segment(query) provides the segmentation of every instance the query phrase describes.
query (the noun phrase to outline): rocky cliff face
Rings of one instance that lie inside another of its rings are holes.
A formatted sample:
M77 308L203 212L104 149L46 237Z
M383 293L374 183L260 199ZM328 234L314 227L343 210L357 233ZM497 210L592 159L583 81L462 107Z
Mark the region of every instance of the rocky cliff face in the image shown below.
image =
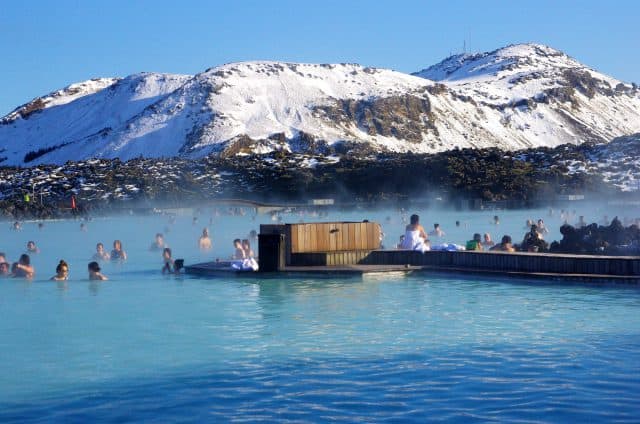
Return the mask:
M118 79L101 79L73 85L24 105L0 120L0 165L31 165L97 158L179 157L198 158L212 154L224 156L261 154L277 151L317 154L398 152L433 153L460 148L496 148L508 150L589 142L608 142L612 138L640 131L640 91L635 84L626 84L588 68L561 52L545 46L527 44L507 47L486 53L454 56L413 75L352 64L319 65L270 62L249 62L223 65L192 76L145 73Z

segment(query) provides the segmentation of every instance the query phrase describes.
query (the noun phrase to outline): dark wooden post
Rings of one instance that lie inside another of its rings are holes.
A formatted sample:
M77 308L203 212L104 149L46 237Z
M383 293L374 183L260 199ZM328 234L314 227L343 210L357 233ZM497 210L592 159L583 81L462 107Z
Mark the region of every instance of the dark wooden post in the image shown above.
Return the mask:
M259 234L259 272L275 272L284 270L285 266L285 234Z

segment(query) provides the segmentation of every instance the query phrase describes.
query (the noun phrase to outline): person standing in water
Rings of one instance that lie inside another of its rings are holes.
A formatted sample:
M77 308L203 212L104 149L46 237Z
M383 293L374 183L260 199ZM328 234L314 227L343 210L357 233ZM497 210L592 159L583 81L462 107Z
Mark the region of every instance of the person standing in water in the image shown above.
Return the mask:
M96 246L96 253L93 255L92 259L97 260L109 260L110 256L109 252L105 251L103 243L99 242Z
M30 261L30 257L26 254L22 254L19 259L19 261L15 264L14 277L31 279L35 274L35 269L31 266Z
M119 260L123 261L127 260L127 255L125 251L123 250L121 241L116 239L113 243L113 249L110 256L112 261L113 260Z
M60 261L56 268L56 275L52 276L50 280L55 281L66 281L68 278L68 274L69 270L68 265L64 260L60 260Z
M198 241L198 245L200 250L203 251L210 250L212 247L212 242L207 228L203 228L202 234Z
M164 264L162 270L162 274L169 273L174 273L174 262L172 258L172 252L170 248L165 248L164 247L162 256Z
M40 253L40 250L36 245L34 241L28 241L27 246L26 244L27 252L30 253L34 253L36 254Z
M154 242L151 244L149 250L151 251L155 251L163 249L167 247L165 241L164 242L164 237L162 233L157 233L155 236Z
M102 270L97 262L93 261L88 264L88 266L89 280L93 280L104 281L108 280L108 278L100 272Z

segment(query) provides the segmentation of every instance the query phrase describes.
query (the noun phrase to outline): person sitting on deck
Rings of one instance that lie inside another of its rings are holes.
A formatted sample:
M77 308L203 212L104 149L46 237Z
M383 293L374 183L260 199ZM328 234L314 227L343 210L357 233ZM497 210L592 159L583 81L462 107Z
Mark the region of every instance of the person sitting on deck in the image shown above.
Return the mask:
M405 233L405 237L402 245L401 246L402 249L424 251L430 250L428 243L429 243L427 235L419 221L419 217L416 213L410 216L410 223L406 226Z
M483 250L481 240L481 236L479 233L475 233L472 240L467 241L465 248L466 250L471 251L481 251Z
M242 243L240 239L234 239L233 243L234 245L235 250L232 259L236 259L237 260L246 258L245 252L243 248Z
M242 247L244 251L245 257L246 258L254 258L255 255L253 250L251 248L250 243L248 239L243 239L242 242Z
M512 238L508 235L504 235L502 238L501 243L497 244L490 248L490 252L491 251L515 252L515 249L512 244Z
M481 243L483 247L487 248L491 247L495 245L495 243L491 238L491 237L490 233L484 233L483 237L483 241Z
M545 242L540 235L536 224L532 225L530 230L524 237L523 241L521 245L521 250L528 252L537 252L544 251L548 250L548 243Z

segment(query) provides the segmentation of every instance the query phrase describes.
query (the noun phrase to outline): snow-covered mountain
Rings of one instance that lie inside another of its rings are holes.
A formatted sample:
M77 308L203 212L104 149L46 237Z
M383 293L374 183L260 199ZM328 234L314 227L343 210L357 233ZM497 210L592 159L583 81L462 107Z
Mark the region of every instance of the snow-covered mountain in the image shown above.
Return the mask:
M453 56L436 65L411 75L352 64L304 64L273 62L243 62L214 67L194 76L147 73L133 75L122 79L106 78L75 84L21 106L0 120L0 165L32 165L40 163L61 163L94 157L130 159L137 157L200 157L213 153L236 154L261 153L277 149L304 151L340 149L430 153L465 147L499 147L506 150L592 141L605 142L615 137L640 132L640 91L635 84L626 84L588 68L557 50L536 44L507 46L490 53Z

